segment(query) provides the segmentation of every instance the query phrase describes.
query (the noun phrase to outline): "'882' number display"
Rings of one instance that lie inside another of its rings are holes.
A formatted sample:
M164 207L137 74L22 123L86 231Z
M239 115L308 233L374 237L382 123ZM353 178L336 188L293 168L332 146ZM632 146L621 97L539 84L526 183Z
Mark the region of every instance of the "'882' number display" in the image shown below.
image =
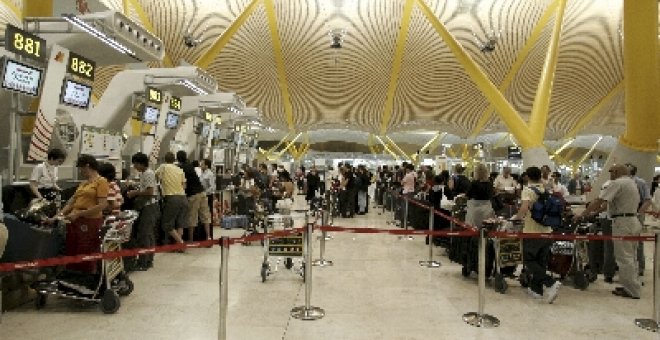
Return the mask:
M93 81L96 68L95 62L89 59L72 52L69 52L69 59L67 67L67 72L74 75Z

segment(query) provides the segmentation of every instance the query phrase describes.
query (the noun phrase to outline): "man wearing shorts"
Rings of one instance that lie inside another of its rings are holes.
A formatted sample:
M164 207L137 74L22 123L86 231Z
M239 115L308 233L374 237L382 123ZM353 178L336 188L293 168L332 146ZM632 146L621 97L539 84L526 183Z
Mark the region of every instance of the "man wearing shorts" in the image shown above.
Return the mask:
M184 175L182 170L174 164L175 157L173 153L169 152L165 156L165 163L160 166L156 171L156 177L160 180L163 199L163 207L161 227L168 234L178 243L183 243L182 235L184 226L187 226L188 206L188 201L187 201L184 188L186 183Z
M193 241L194 230L200 221L203 223L207 239L210 239L210 232L211 216L207 201L206 193L200 179L191 163L187 161L187 156L185 151L181 150L177 152L176 157L180 167L183 171L186 182L185 193L188 199L189 211L188 219L189 241Z

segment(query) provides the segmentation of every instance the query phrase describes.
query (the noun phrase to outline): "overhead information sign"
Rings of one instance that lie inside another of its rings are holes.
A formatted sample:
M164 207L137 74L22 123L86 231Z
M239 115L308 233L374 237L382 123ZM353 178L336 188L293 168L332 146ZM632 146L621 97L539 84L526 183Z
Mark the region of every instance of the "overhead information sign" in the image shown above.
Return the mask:
M46 61L46 40L10 24L7 24L5 31L5 49L10 52L39 61L44 62Z
M181 98L174 96L173 96L170 98L169 105L170 110L180 111L182 105Z
M163 92L158 89L150 87L148 87L147 90L147 98L149 102L157 104L162 104L162 93Z
M70 51L69 56L69 61L67 67L67 72L74 75L93 81L94 81L94 74L96 70L96 63L89 59L76 54Z

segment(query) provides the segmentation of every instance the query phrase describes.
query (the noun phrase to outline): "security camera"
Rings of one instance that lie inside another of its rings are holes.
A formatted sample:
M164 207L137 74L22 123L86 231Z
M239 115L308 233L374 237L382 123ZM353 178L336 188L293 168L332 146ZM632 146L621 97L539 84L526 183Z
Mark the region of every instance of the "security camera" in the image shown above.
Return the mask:
M196 47L201 43L201 39L199 38L195 38L190 35L184 35L183 40L184 38L184 43L188 48L192 48Z

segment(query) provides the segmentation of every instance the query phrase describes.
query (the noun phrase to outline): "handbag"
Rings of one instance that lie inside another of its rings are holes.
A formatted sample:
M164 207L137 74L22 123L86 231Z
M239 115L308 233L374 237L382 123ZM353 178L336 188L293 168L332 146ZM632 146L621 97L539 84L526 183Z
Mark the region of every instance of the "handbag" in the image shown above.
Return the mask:
M502 210L505 207L504 204L499 196L500 195L496 195L491 198L491 203L492 207L495 212Z

